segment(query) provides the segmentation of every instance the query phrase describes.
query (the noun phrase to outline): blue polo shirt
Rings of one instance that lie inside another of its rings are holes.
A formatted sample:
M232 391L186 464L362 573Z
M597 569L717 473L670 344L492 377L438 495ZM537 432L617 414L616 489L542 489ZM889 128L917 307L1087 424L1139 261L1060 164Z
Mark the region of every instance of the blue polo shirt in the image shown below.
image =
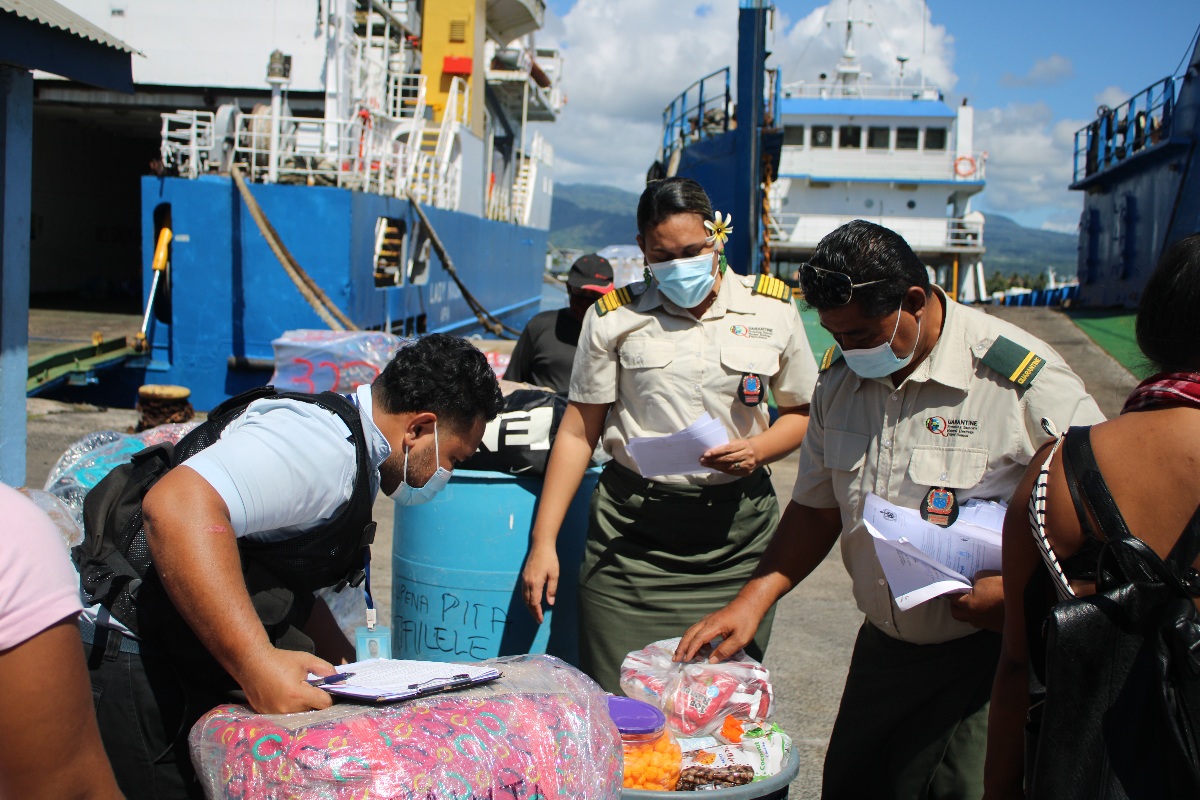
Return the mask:
M347 427L335 414L313 403L277 398L255 400L221 432L220 440L183 462L209 483L226 502L235 536L264 542L283 541L313 529L334 517L352 496L356 477L356 452ZM372 502L377 495L380 482L379 467L391 453L390 445L374 422L370 385L360 386L351 399L358 408L367 442ZM92 622L129 633L128 629L97 603L83 611Z
M220 440L182 463L205 479L226 502L235 536L261 541L281 541L307 532L332 519L351 497L356 477L355 448L346 425L334 414L315 404L277 398L257 399L222 431ZM373 421L370 386L360 386L352 399L358 407L367 439L372 501L377 494L380 480L379 467L392 451L387 441Z

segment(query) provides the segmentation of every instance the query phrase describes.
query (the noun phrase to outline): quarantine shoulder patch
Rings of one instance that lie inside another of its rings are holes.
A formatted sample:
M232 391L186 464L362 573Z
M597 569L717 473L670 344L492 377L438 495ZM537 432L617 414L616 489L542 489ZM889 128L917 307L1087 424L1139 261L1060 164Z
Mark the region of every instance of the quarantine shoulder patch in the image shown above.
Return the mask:
M834 345L828 348L823 355L819 367L819 371L823 372L839 360L842 356L842 352L838 346Z
M1046 363L1045 359L1021 345L1005 337L998 337L981 360L990 368L1003 375L1010 381L1021 387L1029 387Z

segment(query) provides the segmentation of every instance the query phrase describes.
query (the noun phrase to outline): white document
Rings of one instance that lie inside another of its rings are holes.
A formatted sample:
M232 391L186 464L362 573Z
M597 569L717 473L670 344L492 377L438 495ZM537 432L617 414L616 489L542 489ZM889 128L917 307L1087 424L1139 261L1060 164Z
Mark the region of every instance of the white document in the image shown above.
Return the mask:
M730 442L728 434L721 422L706 414L691 425L679 432L665 436L632 438L627 444L627 450L636 463L640 474L645 477L714 473L718 471L701 465L698 460L707 450Z
M946 528L927 522L914 510L893 505L873 494L868 494L864 506L864 521L874 541L876 552L898 607L904 611L941 594L970 591L974 574L982 570L999 570L1001 563L1001 533L1004 505L987 501L968 501L961 510L955 523Z
M351 678L319 687L331 694L379 702L386 702L420 696L452 688L463 688L498 678L502 674L493 668L446 663L388 659L372 659L339 666L335 668L338 673L352 673ZM318 676L310 674L309 680L317 680Z

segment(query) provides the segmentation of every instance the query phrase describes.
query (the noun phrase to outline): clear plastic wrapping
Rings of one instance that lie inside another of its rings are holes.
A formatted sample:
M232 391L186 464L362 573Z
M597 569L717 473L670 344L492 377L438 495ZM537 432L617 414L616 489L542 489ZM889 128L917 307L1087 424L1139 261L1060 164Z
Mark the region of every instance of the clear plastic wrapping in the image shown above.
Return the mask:
M349 393L361 385L372 383L405 340L389 333L374 331L341 332L322 330L290 330L273 342L275 368L270 383L280 390L313 393L325 391Z
M492 797L516 800L600 800L619 798L622 780L621 739L607 712L606 695L591 679L558 659L541 654L487 660L504 674L498 681L466 690L377 707L340 703L326 710L292 715L259 715L244 706L222 705L197 721L189 736L191 756L208 799L357 800L361 798L407 798L413 800Z
M773 691L766 668L740 650L728 660L714 664L706 662L713 649L707 644L690 663L676 663L671 660L680 641L679 637L652 643L645 648L628 654L621 666L620 685L626 695L655 705L665 713L668 727L678 735L689 737L704 735L719 730L728 715L740 720L761 722L769 718L773 705Z
M83 526L82 512L84 495L115 467L128 461L131 456L147 447L166 442L176 443L199 424L199 420L189 422L161 425L138 434L129 434L112 431L102 431L88 434L71 445L58 460L48 476L44 489L48 493L58 498L70 511L79 527Z
M68 548L73 547L81 543L83 539L83 531L81 525L77 523L73 511L59 498L44 491L27 487L20 487L16 490L23 494L33 502L46 514L59 530Z

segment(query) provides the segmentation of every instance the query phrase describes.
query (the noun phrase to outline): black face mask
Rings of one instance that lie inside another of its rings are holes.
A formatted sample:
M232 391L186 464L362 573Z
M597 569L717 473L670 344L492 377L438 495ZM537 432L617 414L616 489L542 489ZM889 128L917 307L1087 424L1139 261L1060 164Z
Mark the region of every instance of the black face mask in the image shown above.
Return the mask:
M581 321L584 317L589 307L594 303L596 298L587 294L571 292L569 295L569 303L568 308L573 317Z

